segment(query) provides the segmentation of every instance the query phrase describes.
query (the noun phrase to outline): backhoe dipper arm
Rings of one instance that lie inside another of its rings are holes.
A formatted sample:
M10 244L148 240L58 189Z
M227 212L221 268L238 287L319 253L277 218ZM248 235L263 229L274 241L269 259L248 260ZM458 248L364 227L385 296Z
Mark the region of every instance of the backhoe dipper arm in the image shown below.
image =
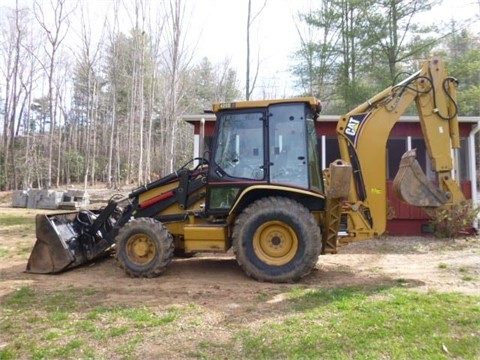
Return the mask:
M424 62L422 69L399 83L382 91L341 118L337 125L337 133L342 160L351 163L353 171L350 194L345 204L348 218L348 236L342 242L356 241L382 234L386 228L387 199L386 186L386 148L389 135L395 124L410 105L415 102L432 167L438 177L439 189L432 189L423 173L422 184L416 180L416 186L405 186L407 181L415 181L405 166L401 166L397 188L415 188L414 195L405 196L400 199L415 205L428 208L461 201L463 195L458 185L451 177L453 167L452 150L460 147L456 102L456 80L448 76L439 57ZM407 152L405 162L412 159L412 154ZM421 169L415 159L414 165Z

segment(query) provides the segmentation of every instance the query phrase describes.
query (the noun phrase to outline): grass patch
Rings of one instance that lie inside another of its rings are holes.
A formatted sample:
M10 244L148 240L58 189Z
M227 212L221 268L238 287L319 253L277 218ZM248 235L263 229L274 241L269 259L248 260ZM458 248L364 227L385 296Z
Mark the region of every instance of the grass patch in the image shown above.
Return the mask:
M0 234L7 236L14 234L17 239L22 239L31 238L35 233L35 229L36 225L35 216L31 214L26 213L24 214L15 215L11 214L2 214L0 218Z
M168 306L144 306L102 305L100 294L93 289L80 289L72 286L62 290L46 292L24 287L1 299L0 310L1 315L0 330L4 347L0 349L0 359L48 359L79 358L106 359L111 358L136 359L149 350L151 344L160 344L164 341L188 341L188 346L183 354L193 358L214 359L218 358L239 359L443 359L451 358L466 359L480 358L480 297L459 294L419 293L405 288L403 279L398 279L393 285L370 288L341 288L325 290L294 287L280 294L278 289L262 291L250 306L256 310L250 315L247 310L241 318L227 316L224 320L213 320L211 314L218 314L219 309L207 309L195 304ZM279 295L279 301L269 307L265 299L273 297ZM260 312L258 305L265 307Z
M32 250L32 246L28 245L22 246L22 244L17 244L19 245L15 250L11 250L7 248L0 248L0 258L9 258L16 255L22 257L27 258L30 254Z
M31 253L32 249L32 247L30 246L26 247L22 247L17 250L16 254L20 256L30 255L29 254Z
M190 311L189 307L182 308L173 306L154 310L144 306L129 307L125 306L95 306L96 291L92 289L87 290L70 287L61 291L43 292L24 286L2 300L0 307L1 314L0 331L4 347L0 349L0 359L10 359L25 358L38 359L61 358L116 358L133 359L135 353L142 342L154 336L154 329L163 327L176 321ZM105 342L114 337L114 345L105 351Z
M178 316L179 310L173 306L163 313L154 313L149 309L145 307L132 307L126 308L115 309L111 312L116 316L127 320L134 326L141 329L143 328L154 327L162 326L174 321Z
M18 215L2 214L2 218L0 221L0 226L10 227L11 226L24 225L35 226L35 218L30 215L31 214Z
M269 299L270 295L270 294L265 292L261 292L257 294L257 297L258 301L262 302L266 302Z
M4 248L0 248L0 258L4 258L9 256L10 252L9 250Z
M461 276L461 280L469 282L470 281L475 281L477 277L472 274L472 268L468 267L460 267L458 270Z
M29 306L34 305L34 291L28 287L25 287L21 288L15 292L5 300L5 305L8 307L15 308L13 309L23 307L29 305Z
M302 289L292 290L288 295L292 311L279 321L267 321L241 330L236 337L235 348L241 349L242 357L253 359L278 358L372 359L385 358L407 359L420 358L433 358L440 359L449 357L469 359L480 358L480 298L454 294L439 294L435 293L423 294L401 289L377 289L373 291L366 291L352 288L327 291Z

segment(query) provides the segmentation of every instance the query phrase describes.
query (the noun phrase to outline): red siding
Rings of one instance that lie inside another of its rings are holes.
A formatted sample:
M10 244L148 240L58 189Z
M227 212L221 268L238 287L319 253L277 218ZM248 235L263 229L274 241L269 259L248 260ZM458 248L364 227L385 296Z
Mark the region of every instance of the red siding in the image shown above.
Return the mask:
M205 136L213 136L214 134L216 121L206 121L205 124ZM200 121L194 123L194 134L198 135L199 133L200 135Z
M319 121L321 122L316 122L316 126L317 136L336 136L336 122L323 122Z

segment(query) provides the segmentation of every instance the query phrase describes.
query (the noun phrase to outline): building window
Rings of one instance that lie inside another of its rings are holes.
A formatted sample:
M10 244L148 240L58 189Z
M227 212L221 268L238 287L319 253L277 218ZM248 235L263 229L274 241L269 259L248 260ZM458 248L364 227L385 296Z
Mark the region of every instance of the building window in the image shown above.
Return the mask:
M392 180L394 179L398 171L401 158L407 149L407 139L403 138L399 139L392 138L387 140L387 167L386 165L387 173L387 179Z
M431 169L430 161L426 150L426 146L425 142L423 138L411 138L411 145L412 149L416 149L417 161L420 165L422 169L427 176L427 178L431 180L435 180L435 173ZM405 151L407 150L409 149L405 149Z
M458 150L458 166L459 178L461 181L470 179L469 172L469 161L470 163L468 148L468 139L466 138L461 138L460 141L461 148L459 149Z
M339 149L338 140L336 137L326 137L325 140L325 153L326 151L325 157L326 161L325 166L327 169L329 165L336 160L341 158ZM318 144L320 145L322 140L320 137L318 140ZM321 160L321 155L320 158Z

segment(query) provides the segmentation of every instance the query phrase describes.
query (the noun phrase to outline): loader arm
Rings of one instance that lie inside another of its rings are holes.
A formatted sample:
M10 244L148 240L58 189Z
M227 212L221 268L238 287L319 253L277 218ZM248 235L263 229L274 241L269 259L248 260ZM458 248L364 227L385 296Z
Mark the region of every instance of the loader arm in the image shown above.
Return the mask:
M383 234L386 228L387 199L386 178L386 153L387 141L392 128L410 105L415 103L426 145L433 169L437 174L438 188L429 183L414 158L414 152L406 153L401 162L399 172L394 182L394 191L401 200L423 208L432 208L451 203L457 203L464 199L458 183L452 179L453 162L451 150L460 148L456 101L456 80L448 76L442 62L438 57L424 62L422 69L401 82L382 91L341 118L336 126L341 158L352 165L353 174L348 199L344 204L344 210L348 219L348 236L339 242L348 242L360 240Z
M173 173L137 188L126 196L112 198L104 209L91 211L87 210L49 215L39 214L36 218L36 235L37 239L28 261L26 271L32 273L40 273L44 274L57 273L85 264L101 257L109 255L114 248L116 237L120 228L134 218L154 218L159 221L166 222L184 221L193 212L185 210L205 197L205 192L200 190L205 187L205 179L204 174L208 162L204 159L193 159L201 161L194 169L190 170L186 167L188 163ZM178 206L178 210L173 214L164 214L166 208Z

